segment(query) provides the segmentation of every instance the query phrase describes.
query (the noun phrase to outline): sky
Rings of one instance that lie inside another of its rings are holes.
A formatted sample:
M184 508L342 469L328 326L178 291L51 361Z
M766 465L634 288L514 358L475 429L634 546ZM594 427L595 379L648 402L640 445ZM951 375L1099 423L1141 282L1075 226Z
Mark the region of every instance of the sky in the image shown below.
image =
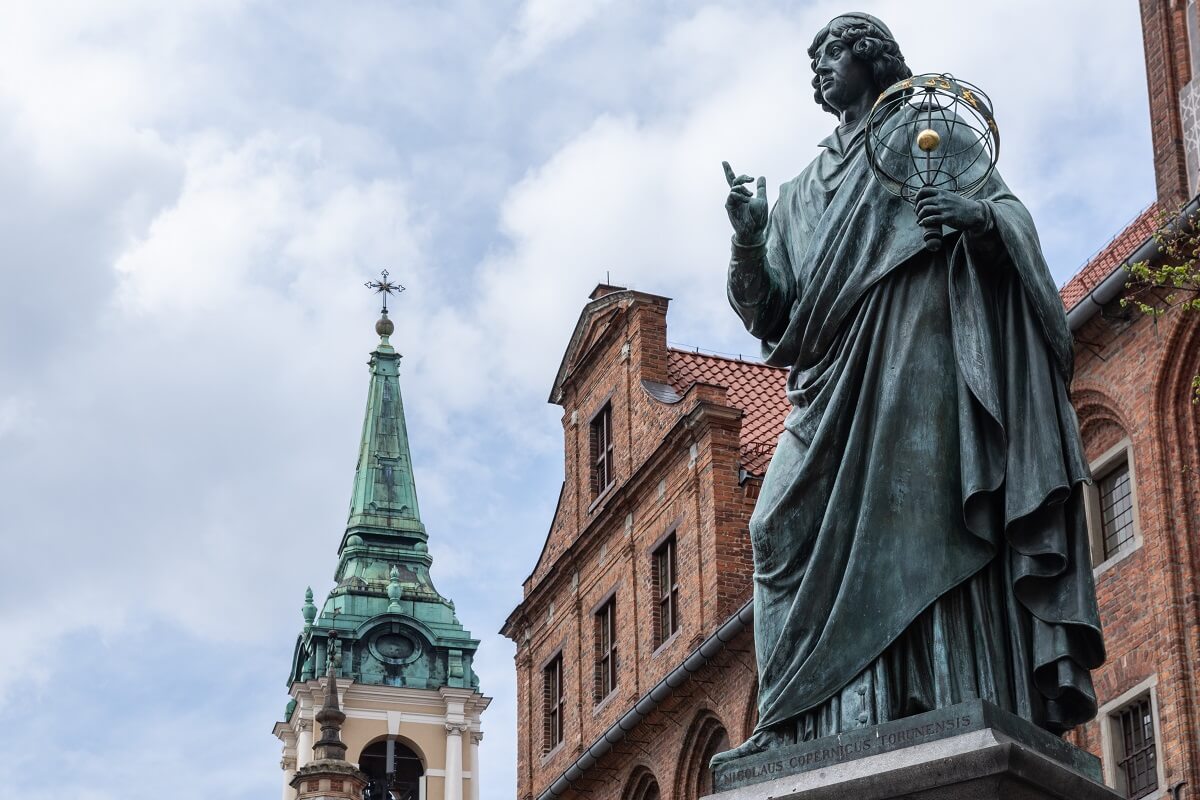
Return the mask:
M770 195L806 165L835 121L812 102L807 44L845 2L565 0L316 3L275 0L5 0L0 39L0 519L0 715L0 772L13 799L278 798L280 744L270 733L287 700L286 683L305 587L328 593L346 517L379 306L362 284L385 268L408 289L392 306L421 509L431 540L434 581L481 643L475 667L493 704L483 717L482 800L515 796L514 649L498 633L540 551L562 478L561 409L546 402L559 360L590 289L602 280L671 297L670 340L729 354L757 352L723 297L729 235L721 161L766 179ZM910 2L859 0L890 25L915 72L953 72L991 94L1002 138L999 170L1032 211L1055 279L1062 284L1154 198L1147 98L1137 4L1131 0L976 0L931 12Z

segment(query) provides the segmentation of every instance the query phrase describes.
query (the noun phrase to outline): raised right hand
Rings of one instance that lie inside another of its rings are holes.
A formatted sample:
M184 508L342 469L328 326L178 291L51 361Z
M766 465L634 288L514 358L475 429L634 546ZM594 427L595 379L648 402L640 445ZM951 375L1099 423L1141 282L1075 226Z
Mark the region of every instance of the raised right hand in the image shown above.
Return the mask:
M760 244L764 241L768 219L769 209L766 193L765 177L758 177L756 183L756 192L752 193L744 184L755 182L755 178L745 175L736 175L728 162L722 162L725 174L730 190L725 206L737 240L741 244L749 245Z

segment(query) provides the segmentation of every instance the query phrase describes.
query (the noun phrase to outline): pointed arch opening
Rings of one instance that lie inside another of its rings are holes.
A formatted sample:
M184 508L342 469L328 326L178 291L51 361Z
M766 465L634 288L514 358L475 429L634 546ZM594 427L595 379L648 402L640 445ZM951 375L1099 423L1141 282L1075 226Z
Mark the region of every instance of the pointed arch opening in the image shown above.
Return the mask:
M652 772L643 765L635 768L628 781L624 792L621 800L660 800L661 795L658 783Z
M711 770L709 764L713 756L730 748L730 738L724 725L714 712L705 709L698 714L684 741L684 759L680 773L677 795L681 800L694 800L714 793Z

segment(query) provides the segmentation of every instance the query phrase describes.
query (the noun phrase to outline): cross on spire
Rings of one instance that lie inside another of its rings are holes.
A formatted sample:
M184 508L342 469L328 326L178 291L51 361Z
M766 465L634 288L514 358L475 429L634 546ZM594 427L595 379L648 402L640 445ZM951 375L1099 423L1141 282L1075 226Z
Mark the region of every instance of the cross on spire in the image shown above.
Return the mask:
M386 317L387 311L387 299L389 295L396 294L405 291L405 287L389 280L389 273L385 268L381 272L382 281L367 281L364 286L375 291L375 293L383 295L382 302L382 312Z

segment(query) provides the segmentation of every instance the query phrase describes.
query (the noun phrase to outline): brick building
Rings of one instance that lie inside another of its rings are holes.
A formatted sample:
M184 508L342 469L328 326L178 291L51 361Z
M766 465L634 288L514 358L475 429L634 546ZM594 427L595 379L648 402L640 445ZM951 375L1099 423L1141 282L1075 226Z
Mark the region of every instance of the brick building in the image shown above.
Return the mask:
M1200 406L1193 403L1191 379L1200 372L1200 314L1168 313L1156 322L1119 304L1132 291L1124 264L1163 258L1153 235L1161 220L1195 214L1200 166L1199 84L1190 80L1200 60L1197 22L1195 1L1141 0L1158 200L1111 242L1060 291L1076 341L1072 396L1095 480L1089 511L1097 589L1109 660L1094 676L1102 711L1096 720L1074 734L1075 742L1103 757L1106 781L1131 797L1200 796L1200 695L1196 684L1200 662Z
M525 587L525 598L506 623L502 633L517 642L519 798L541 796L550 788L595 789L594 797L617 797L627 787L631 798L696 797L709 792L707 758L747 735L753 725L755 665L747 604L752 566L747 527L757 488L788 408L784 393L785 370L669 348L666 337L667 298L601 285L584 308L558 372L550 400L562 406L566 451L564 483L549 536Z
M708 794L707 758L748 735L753 726L755 665L749 601L751 565L747 522L786 409L782 370L667 347L666 298L600 285L581 313L549 398L564 408L565 478L555 518L519 604L501 631L517 644L518 799L689 800ZM1076 375L1071 391L1095 479L1088 506L1097 590L1110 660L1094 675L1102 713L1070 736L1076 743L1102 756L1106 781L1131 797L1200 797L1200 687L1200 406L1192 403L1191 378L1200 372L1200 314L1169 314L1156 322L1119 305L1128 288L1125 264L1162 257L1154 235L1162 209L1173 217L1195 192L1200 165L1200 88L1190 81L1200 50L1189 43L1188 30L1197 31L1196 1L1141 0L1158 198L1061 289L1076 344Z

